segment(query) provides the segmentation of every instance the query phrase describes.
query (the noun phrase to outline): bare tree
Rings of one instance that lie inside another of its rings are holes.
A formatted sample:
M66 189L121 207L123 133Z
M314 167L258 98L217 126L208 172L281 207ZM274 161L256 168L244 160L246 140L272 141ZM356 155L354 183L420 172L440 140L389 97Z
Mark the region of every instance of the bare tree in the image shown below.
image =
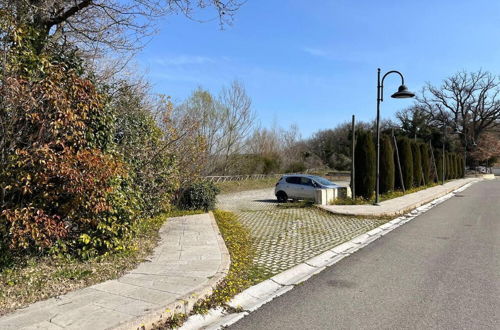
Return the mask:
M465 72L460 72L446 79L441 86L437 87L428 84L423 90L421 96L417 98L416 108L424 114L432 125L439 126L445 124L452 127L461 133L462 143L465 139L470 140L477 140L480 135L487 130L495 126L495 122L500 119L500 101L499 97L500 89L500 78L488 72L480 71L471 73Z
M225 122L224 120L222 143L223 145L222 155L223 159L222 173L225 174L231 165L231 155L239 153L242 149L243 143L249 134L254 123L255 119L255 114L251 108L251 100L242 84L234 80L228 88L223 88L219 97L223 110Z
M184 102L180 105L176 107L174 115L177 121L188 120L183 118L190 118L189 121L198 123L195 134L203 138L206 144L206 150L207 166L205 170L205 174L211 174L215 172L219 172L226 173L236 160L234 156L241 153L245 141L249 135L254 124L255 115L251 108L251 100L241 82L234 81L228 88L223 88L218 98L216 98L209 92L200 88L194 91L192 95Z
M43 49L49 41L55 41L60 44L64 44L69 41L78 44L90 53L99 51L102 47L117 50L132 50L138 47L138 41L154 32L154 27L151 23L157 18L167 15L181 13L194 20L196 9L213 9L221 25L231 23L232 17L241 4L236 0L130 0L126 1L118 0L0 0L0 11L11 13L11 15L17 24L24 24L33 28L36 32L37 37L34 41L34 47L39 51Z

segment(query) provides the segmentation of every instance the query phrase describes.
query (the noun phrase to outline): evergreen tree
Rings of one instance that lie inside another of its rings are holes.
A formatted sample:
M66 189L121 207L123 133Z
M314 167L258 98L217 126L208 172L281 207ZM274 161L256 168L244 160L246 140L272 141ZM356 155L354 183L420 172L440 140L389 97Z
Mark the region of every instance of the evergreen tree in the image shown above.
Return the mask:
M413 185L414 187L418 187L422 185L422 162L420 148L418 144L412 140L411 145L413 161Z
M411 144L409 139L405 137L401 137L398 142L398 146L402 171L403 175L403 179L406 190L413 188L413 160Z
M429 184L432 180L432 175L431 170L432 168L431 163L430 150L427 144L423 143L418 147L420 147L422 162L422 168L425 184Z
M355 169L356 173L355 180L356 195L367 199L371 199L375 190L376 178L376 158L375 147L370 133L365 131L359 131L357 135L357 140L355 150Z
M382 135L381 139L380 160L380 193L385 193L394 190L395 179L395 175L394 152L391 141L391 137L386 135Z
M437 182L439 182L443 180L443 165L444 167L443 158L443 154L441 150L436 150L435 153L435 158L438 175ZM444 169L444 174L445 178L444 178L446 181L446 169Z

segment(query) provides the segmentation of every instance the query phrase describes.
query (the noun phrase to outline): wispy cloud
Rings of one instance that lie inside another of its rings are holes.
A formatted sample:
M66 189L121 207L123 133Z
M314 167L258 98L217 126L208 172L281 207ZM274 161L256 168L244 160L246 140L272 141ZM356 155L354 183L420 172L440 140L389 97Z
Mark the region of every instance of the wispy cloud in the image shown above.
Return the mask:
M173 66L192 65L201 64L216 63L215 59L208 57L204 56L192 55L177 55L175 56L166 56L159 58L157 57L150 60L153 63L164 66Z
M302 49L305 52L311 55L321 57L328 57L329 55L327 51L317 48L306 47Z

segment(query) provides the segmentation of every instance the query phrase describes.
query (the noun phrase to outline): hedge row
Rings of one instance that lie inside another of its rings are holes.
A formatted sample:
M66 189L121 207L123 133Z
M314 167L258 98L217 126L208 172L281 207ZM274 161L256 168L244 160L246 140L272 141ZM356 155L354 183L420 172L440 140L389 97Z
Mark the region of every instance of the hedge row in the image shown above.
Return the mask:
M428 144L412 140L406 137L400 137L395 145L393 138L382 134L380 141L380 185L379 190L381 194L403 189L403 185L406 190L417 187L427 185L432 182L437 182L442 179L443 163L443 154L438 151L432 151ZM376 158L375 143L371 133L364 131L358 131L355 152L355 167L356 175L355 180L356 196L371 200L374 194L376 182ZM444 159L444 170L445 180L460 178L464 176L463 157L456 153L446 152Z

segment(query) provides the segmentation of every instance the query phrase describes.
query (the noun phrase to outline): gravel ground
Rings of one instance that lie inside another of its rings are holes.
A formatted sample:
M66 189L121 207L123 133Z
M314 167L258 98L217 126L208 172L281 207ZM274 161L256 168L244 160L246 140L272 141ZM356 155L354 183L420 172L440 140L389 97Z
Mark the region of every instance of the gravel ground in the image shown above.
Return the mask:
M254 240L257 253L255 262L270 275L277 274L350 239L383 224L384 220L360 218L330 214L314 207L301 207L294 204L278 204L274 195L274 188L254 190L218 196L218 208L234 212L237 214L241 223L249 229Z

